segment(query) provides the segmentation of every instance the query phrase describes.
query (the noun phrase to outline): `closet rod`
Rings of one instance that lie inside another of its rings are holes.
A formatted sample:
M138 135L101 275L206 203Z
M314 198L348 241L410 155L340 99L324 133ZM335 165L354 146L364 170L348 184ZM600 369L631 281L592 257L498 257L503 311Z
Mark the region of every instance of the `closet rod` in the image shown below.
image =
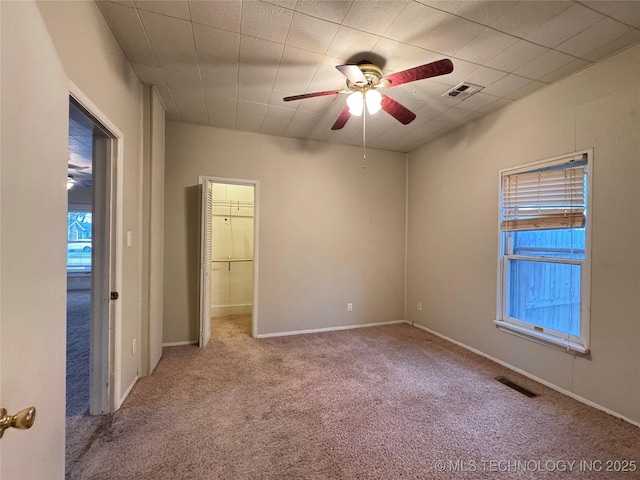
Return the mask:
M221 206L229 207L227 206L241 206L252 207L254 206L254 202L246 201L227 201L215 200L211 203L214 205Z
M237 262L248 262L253 261L253 259L247 258L240 258L236 259L216 259L212 260L212 263L218 263Z
M254 259L246 258L241 258L233 259L229 258L227 259L214 259L210 262L213 263L228 263L228 270L231 271L231 263L240 262L252 262L253 260Z

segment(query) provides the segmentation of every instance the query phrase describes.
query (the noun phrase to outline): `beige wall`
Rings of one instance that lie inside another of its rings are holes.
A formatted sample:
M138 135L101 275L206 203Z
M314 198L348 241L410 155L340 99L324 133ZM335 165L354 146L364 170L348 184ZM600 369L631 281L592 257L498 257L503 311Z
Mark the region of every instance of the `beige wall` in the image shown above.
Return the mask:
M31 479L64 478L65 425L66 239L68 100L67 80L50 38L36 6L31 2L0 2L1 22L1 104L0 263L0 322L1 353L0 392L1 406L13 414L29 406L37 407L36 422L31 430L23 432L9 429L0 442L0 477L4 479Z
M68 204L85 205L91 205L92 201L93 191L93 187L83 187L76 185L68 191Z
M259 242L257 246L259 277L259 300L254 309L258 316L258 334L362 324L402 319L404 298L405 166L405 154L368 150L366 170L361 169L361 148L340 146L219 129L168 121L166 133L164 342L196 341L198 337L199 220L198 175L259 180ZM346 305L353 302L354 311L348 314Z
M123 186L122 194L124 203L122 236L127 230L132 232L132 246L128 248L123 240L122 281L120 300L122 307L121 365L122 369L119 389L124 394L139 373L140 349L132 355L132 340L137 339L140 344L141 331L142 287L142 120L143 93L142 86L127 61L95 2L68 1L44 2L37 3L69 80L79 88L124 135ZM62 122L69 121L65 117Z
M640 75L640 45L620 54L534 94L498 112L412 152L409 160L408 318L435 331L496 358L634 421L640 422L640 258L637 250L640 233ZM592 228L591 356L580 358L503 333L495 328L498 236L498 170L586 148L594 148ZM417 301L423 304L423 312L416 312Z

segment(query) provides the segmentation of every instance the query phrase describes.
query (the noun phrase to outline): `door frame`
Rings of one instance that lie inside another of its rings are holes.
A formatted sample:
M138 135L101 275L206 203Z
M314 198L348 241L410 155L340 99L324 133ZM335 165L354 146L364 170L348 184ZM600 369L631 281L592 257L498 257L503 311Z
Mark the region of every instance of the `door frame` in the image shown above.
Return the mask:
M108 266L96 282L102 284L102 289L106 286L108 292L121 292L122 282L123 233L123 169L124 135L102 110L95 105L74 83L69 81L69 95L89 113L112 137L110 145L101 145L100 148L108 150L107 154L105 200L109 206L109 228L108 243L109 259ZM121 405L122 313L122 302L107 300L108 322L103 322L92 313L92 332L100 332L92 336L91 343L99 348L100 365L92 355L91 375L95 379L91 382L90 403L90 414L103 414L115 412ZM92 290L95 285L92 277Z
M244 179L198 175L198 184L202 193L207 183L238 185L250 186L254 186L254 213L253 234L254 238L253 251L253 283L252 331L251 336L257 339L258 331L259 299L259 200L259 180ZM200 253L199 260L201 276L199 284L200 304L205 297L204 288L204 277L207 267L210 272L211 265L204 265L205 251L205 229L201 227L205 224L207 213L211 216L211 212L207 212L201 207L200 216ZM202 308L201 304L199 323L199 339L198 344L202 347L207 345L204 341L203 327L210 324L210 318L204 318L204 313L209 311L209 308Z

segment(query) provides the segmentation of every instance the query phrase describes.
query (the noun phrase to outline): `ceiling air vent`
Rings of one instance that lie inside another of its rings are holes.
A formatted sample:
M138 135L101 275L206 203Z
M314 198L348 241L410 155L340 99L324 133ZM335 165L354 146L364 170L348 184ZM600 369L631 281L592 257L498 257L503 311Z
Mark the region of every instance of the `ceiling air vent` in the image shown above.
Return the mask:
M449 97L453 97L457 100L462 101L468 98L483 89L484 87L465 82L463 82L444 93L442 96Z

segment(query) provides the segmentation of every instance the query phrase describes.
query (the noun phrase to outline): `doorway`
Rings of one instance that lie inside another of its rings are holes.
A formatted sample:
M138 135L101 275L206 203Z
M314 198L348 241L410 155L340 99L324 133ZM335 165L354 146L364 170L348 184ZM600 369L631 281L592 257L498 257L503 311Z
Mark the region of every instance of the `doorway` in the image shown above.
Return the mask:
M202 191L201 286L201 313L200 346L205 347L211 337L222 338L233 336L255 336L257 331L257 198L258 182L254 181L224 179L209 177L200 177Z
M109 378L110 287L112 246L110 242L112 189L111 185L112 155L115 137L86 109L71 95L69 105L69 151L67 184L68 196L67 235L67 286L66 413L67 417L81 416L108 413L110 405Z

